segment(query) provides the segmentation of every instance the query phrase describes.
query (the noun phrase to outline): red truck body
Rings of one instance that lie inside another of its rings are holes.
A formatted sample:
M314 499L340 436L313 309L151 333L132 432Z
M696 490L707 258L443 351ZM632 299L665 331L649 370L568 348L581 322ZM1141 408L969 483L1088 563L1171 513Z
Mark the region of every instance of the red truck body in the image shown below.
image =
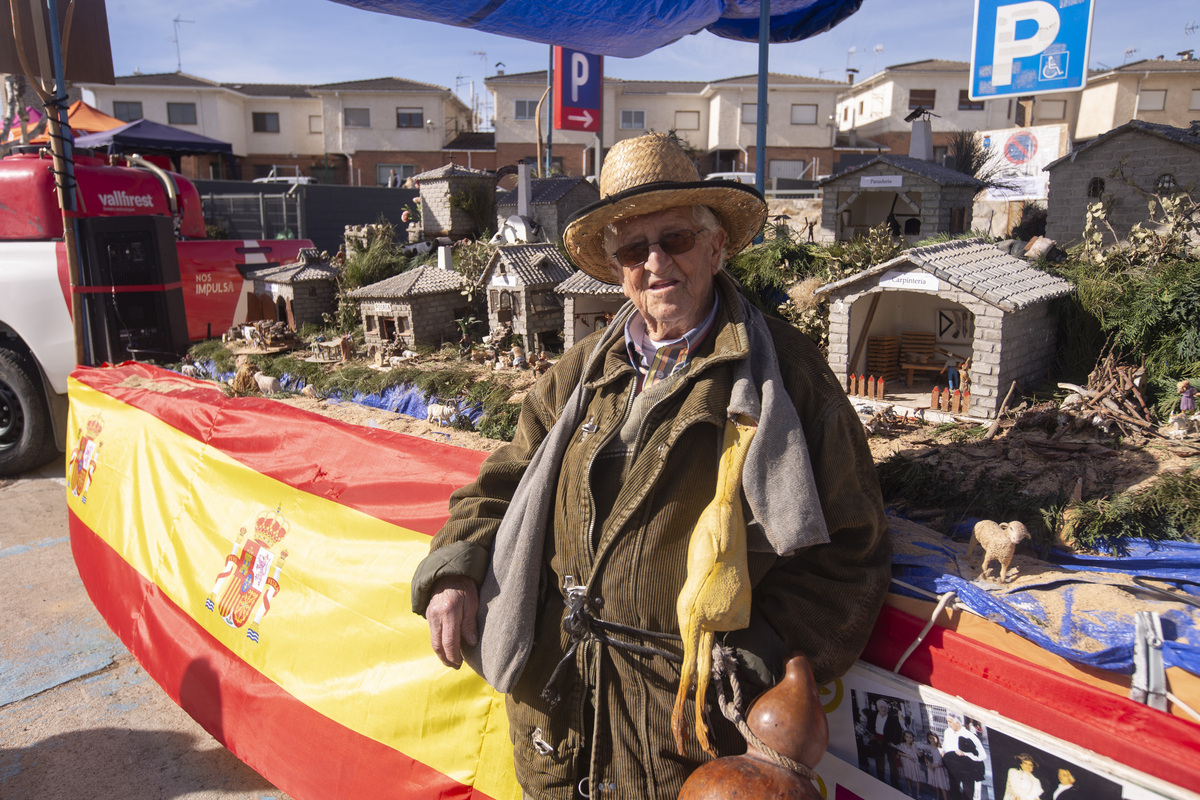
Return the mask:
M67 375L76 367L67 261L52 159L43 152L11 155L0 160L0 476L31 467L46 458L47 431L62 446ZM127 166L110 166L102 159L76 153L75 162L77 214L81 217L162 216L173 220L189 340L196 341L221 334L246 319L248 290L243 272L295 260L301 249L313 246L308 240L214 240L206 238L200 197L194 185L181 175Z

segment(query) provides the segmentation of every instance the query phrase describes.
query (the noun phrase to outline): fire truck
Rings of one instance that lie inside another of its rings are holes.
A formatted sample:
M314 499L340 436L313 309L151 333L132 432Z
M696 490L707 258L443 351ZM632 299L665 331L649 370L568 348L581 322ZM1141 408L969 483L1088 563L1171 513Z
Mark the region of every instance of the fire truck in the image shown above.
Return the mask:
M208 240L199 195L191 181L140 159L131 158L132 165L114 166L99 158L76 153L75 170L80 276L74 291L81 295L85 335L94 362L178 358L190 343L221 334L247 318L246 272L295 260L300 250L313 245L307 240ZM75 330L71 316L72 296L63 224L50 155L44 151L12 154L0 160L0 476L17 474L45 463L64 450L68 375L76 364Z

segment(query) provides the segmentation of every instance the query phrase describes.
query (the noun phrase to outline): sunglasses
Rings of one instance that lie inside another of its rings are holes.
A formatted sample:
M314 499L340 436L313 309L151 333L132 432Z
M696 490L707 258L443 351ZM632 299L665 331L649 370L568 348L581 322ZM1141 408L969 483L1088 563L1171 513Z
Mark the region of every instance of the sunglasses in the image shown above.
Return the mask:
M694 248L698 234L704 232L684 229L666 233L656 242L640 242L627 244L618 248L613 255L622 267L630 268L640 266L648 260L651 246L657 245L666 255L675 256L688 252Z

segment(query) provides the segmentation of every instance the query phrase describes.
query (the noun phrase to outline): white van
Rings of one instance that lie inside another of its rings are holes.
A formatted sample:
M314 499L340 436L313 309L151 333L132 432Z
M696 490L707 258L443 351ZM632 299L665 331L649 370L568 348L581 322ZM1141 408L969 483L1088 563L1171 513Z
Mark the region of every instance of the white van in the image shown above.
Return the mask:
M714 172L705 176L704 180L720 180L737 182L753 186L756 185L756 173L746 172Z

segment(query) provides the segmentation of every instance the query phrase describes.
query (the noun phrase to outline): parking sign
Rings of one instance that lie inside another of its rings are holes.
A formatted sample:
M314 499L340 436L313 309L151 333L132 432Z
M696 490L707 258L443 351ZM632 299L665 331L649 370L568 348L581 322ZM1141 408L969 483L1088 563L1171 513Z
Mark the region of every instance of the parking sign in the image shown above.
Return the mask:
M585 53L567 48L554 46L554 128L558 130L569 130L595 132L600 131L603 86L603 60L601 56Z
M980 100L1008 96L1021 96L1082 89L1086 82L1091 30L1095 0L976 0L974 34L972 45L970 98Z

